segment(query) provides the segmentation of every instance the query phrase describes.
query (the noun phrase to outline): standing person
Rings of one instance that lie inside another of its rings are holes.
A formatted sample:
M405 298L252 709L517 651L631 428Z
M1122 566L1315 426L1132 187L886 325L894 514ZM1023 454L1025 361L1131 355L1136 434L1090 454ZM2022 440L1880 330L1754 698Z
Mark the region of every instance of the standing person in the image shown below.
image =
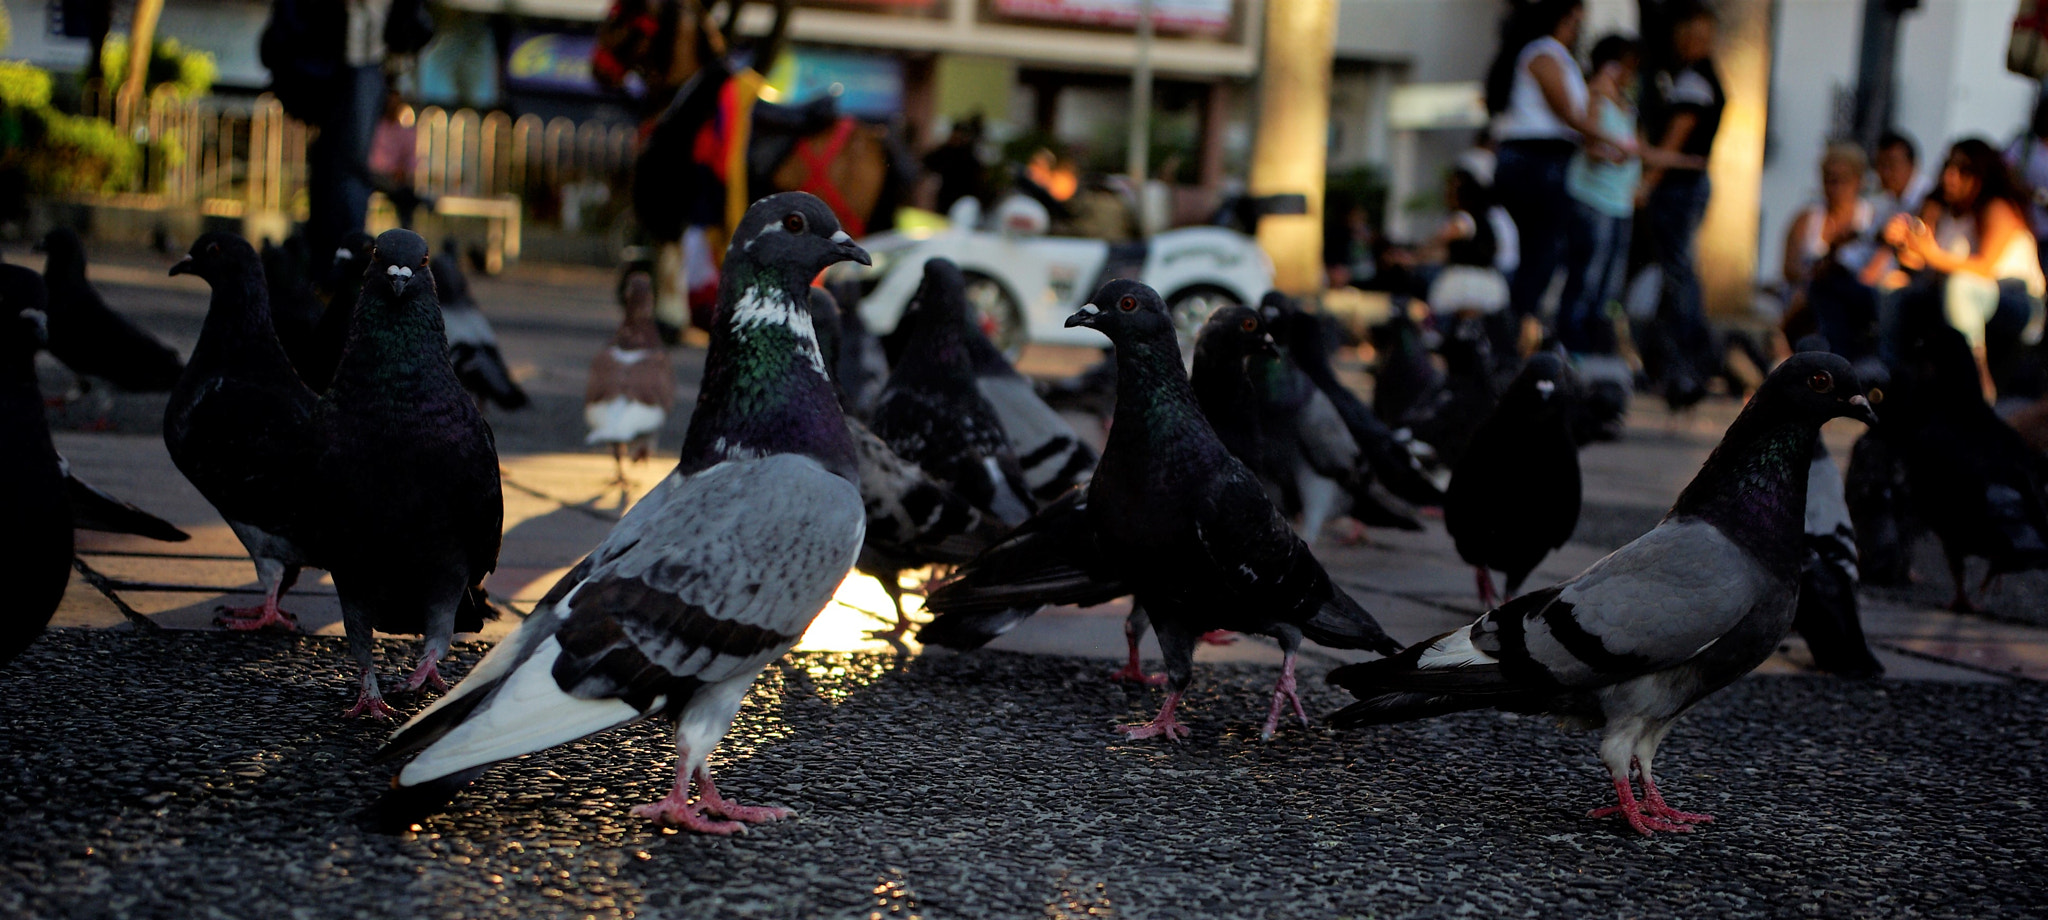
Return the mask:
M1612 156L1612 146L1586 116L1587 88L1573 53L1586 14L1582 0L1518 0L1501 26L1501 44L1486 78L1486 100L1498 146L1492 187L1517 228L1520 252L1510 289L1510 304L1516 317L1534 317L1561 258L1570 203L1565 188L1567 165L1583 141L1602 156Z
M421 0L276 0L261 42L261 60L272 73L275 91L288 113L318 130L307 150L308 219L305 230L313 252L333 252L345 235L362 230L373 181L369 160L374 133L386 104L385 64L393 57L418 52L432 36L432 23Z
M923 161L924 168L938 179L935 210L942 214L950 213L952 206L963 197L971 197L980 201L986 197L985 181L986 168L980 159L978 151L983 132L981 114L976 115L953 123L946 141L926 154Z
M368 163L372 186L387 196L396 212L400 227L412 230L416 210L423 204L431 205L431 201L418 193L413 184L416 165L417 133L409 107L394 84L388 88L381 118L375 127Z
M1669 347L1663 375L1667 398L1675 406L1692 404L1705 394L1704 382L1714 363L1694 253L1695 239L1712 192L1705 167L1720 124L1726 99L1711 56L1718 25L1713 11L1694 0L1673 0L1680 5L1672 17L1671 62L1648 82L1643 113L1643 132L1657 150L1698 158L1696 167L1645 166L1639 197L1663 287L1657 324Z
M1566 278L1556 324L1559 341L1574 354L1612 354L1617 346L1613 328L1604 315L1607 304L1620 297L1626 273L1631 225L1643 161L1637 156L1626 156L1615 162L1603 162L1580 152L1570 162L1566 184L1573 206L1567 239ZM1590 55L1589 116L1609 138L1635 140L1636 110L1628 95L1635 82L1640 59L1638 43L1628 36L1608 35L1596 43Z
M1946 276L1940 306L1950 324L1963 334L1977 360L1986 397L1993 397L2000 385L2010 385L2009 373L2020 356L2022 341L2039 342L2043 312L2042 297L2048 285L2039 261L2037 241L2025 220L2026 198L2011 176L2001 155L1984 140L1972 138L1954 143L1945 159L1938 186L1917 217L1896 216L1884 227L1884 240L1899 251L1901 262L1911 268L1916 264Z

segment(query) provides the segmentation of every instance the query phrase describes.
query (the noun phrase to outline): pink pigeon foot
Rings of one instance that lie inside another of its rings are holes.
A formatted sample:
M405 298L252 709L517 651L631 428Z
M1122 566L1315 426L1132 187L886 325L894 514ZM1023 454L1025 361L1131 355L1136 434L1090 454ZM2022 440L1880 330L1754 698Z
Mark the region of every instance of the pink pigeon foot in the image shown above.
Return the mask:
M283 610L271 600L262 605L243 607L220 606L216 608L215 624L227 630L240 631L258 631L268 629L276 629L287 632L298 632L300 628L295 615Z
M699 833L724 836L745 832L746 826L736 821L720 821L705 817L706 805L701 802L687 802L687 791L680 788L658 801L633 807L630 812L633 816Z
M1631 828L1643 836L1649 836L1656 832L1688 833L1693 829L1690 825L1674 823L1652 814L1647 814L1635 798L1628 777L1614 779L1618 804L1595 809L1587 814L1592 818L1601 818L1620 814Z
M360 694L355 704L343 714L347 718L359 718L364 717L380 720L394 719L398 714L379 696L366 691Z
M1240 637L1231 631L1225 630L1213 630L1203 634L1200 639L1203 643L1216 646L1228 646L1236 643Z
M1677 810L1667 805L1652 777L1645 773L1642 778L1645 791L1643 806L1645 812L1655 817L1676 823L1687 824L1712 823L1715 819L1712 815L1701 813L1691 813Z
M1191 734L1191 730L1176 720L1174 713L1181 696L1180 692L1170 692L1155 719L1148 723L1118 726L1118 730L1130 740L1139 740L1162 736L1177 743Z
M1284 657L1282 673L1274 688L1269 713L1262 732L1261 741L1269 741L1276 732L1283 712L1283 703L1291 703L1293 710L1304 726L1311 724L1305 713L1301 702L1296 692L1295 654L1289 651Z
M1499 602L1500 598L1496 590L1489 570L1484 567L1475 567L1475 582L1480 603L1484 607L1489 610L1493 609Z
M700 792L699 804L705 813L721 818L752 824L783 820L796 814L792 809L770 806L746 806L725 798L720 795L707 769L700 767L696 775Z
M1124 667L1110 675L1108 679L1116 683L1130 683L1146 686L1164 685L1167 679L1164 675L1148 675L1143 668L1139 651L1140 636L1127 625L1126 630L1129 657Z
M445 692L449 687L446 681L439 675L437 663L432 657L422 660L405 685L407 691L418 691L426 687L438 692Z

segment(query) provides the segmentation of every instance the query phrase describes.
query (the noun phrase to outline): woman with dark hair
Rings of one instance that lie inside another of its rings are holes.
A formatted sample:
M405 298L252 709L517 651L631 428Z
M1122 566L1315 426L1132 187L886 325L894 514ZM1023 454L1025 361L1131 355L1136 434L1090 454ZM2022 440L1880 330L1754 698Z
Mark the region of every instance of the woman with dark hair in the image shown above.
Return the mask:
M1941 306L1950 324L1962 332L1978 359L1987 397L1995 394L1994 379L2004 376L2022 341L2039 341L2043 310L2041 297L2047 287L2038 258L2037 242L2025 219L2026 196L2014 181L2000 153L1983 140L1971 138L1952 145L1935 187L1917 219L1904 214L1893 218L1884 229L1885 241L1897 250L1902 264L1946 275Z
M1510 287L1510 303L1516 316L1534 316L1561 258L1570 204L1566 189L1566 167L1583 142L1599 157L1616 159L1615 146L1587 116L1588 90L1573 53L1585 16L1583 0L1517 0L1501 27L1501 43L1486 80L1487 106L1493 117L1492 133L1499 143L1492 188L1518 229L1520 256Z

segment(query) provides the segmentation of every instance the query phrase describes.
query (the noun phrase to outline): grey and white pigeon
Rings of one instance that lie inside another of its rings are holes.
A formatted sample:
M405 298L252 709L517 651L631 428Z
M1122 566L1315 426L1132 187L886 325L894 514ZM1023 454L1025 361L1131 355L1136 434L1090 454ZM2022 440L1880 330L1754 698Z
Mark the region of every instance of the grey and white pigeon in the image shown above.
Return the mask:
M430 262L436 292L439 297L450 361L463 385L481 401L486 400L506 410L517 410L529 404L530 398L515 380L500 351L494 330L470 290L468 282L460 267L461 256L454 238L445 239L440 256Z
M65 493L61 461L51 439L35 369L35 356L45 342L44 285L38 273L19 265L0 265L0 518L8 521L11 548L0 556L0 582L9 585L9 601L0 615L0 667L15 658L40 636L61 602L69 582L74 546L73 521Z
M336 585L352 655L360 670L360 691L349 716L389 717L375 668L373 631L424 635L423 651L406 689L446 689L437 667L457 631L474 632L494 614L481 587L485 576L496 567L504 508L493 434L451 367L425 241L411 231L395 228L376 238L339 368L318 406L322 558Z
M1088 480L1098 459L1096 453L1067 420L1042 399L1032 381L1020 373L975 323L968 323L964 336L977 390L994 410L1034 498L1041 503L1054 500L1069 489Z
M1588 727L1605 727L1600 752L1619 802L1592 815L1619 814L1638 833L1684 830L1711 817L1679 811L1666 804L1655 778L1652 758L1677 718L1697 702L1752 670L1770 656L1792 626L1801 569L1806 559L1804 526L1810 459L1823 422L1843 416L1874 424L1876 418L1848 361L1826 353L1800 353L1774 369L1659 525L1564 583L1520 596L1460 629L1420 642L1393 658L1337 668L1327 678L1359 699L1331 717L1341 727L1398 722L1475 709L1555 715ZM1641 779L1645 798L1635 798L1631 777Z
M66 226L51 230L41 243L46 256L43 278L47 292L47 322L48 350L80 376L104 380L118 389L137 392L164 392L175 387L184 368L177 352L110 307L88 280L86 251L77 233Z
M171 268L171 275L196 275L213 288L208 313L192 358L166 406L163 427L165 445L174 464L222 516L249 553L265 595L258 606L219 608L217 623L235 630L297 629L296 619L279 605L305 565L325 566L318 537L322 527L317 474L319 443L315 419L318 397L300 381L275 333L271 318L266 278L256 252L240 236L210 232L195 240L187 256Z
M868 260L821 201L804 193L787 193L757 200L740 224L724 264L719 309L700 395L676 470L629 511L603 542L554 587L516 633L494 648L458 687L395 733L379 760L411 757L369 816L373 825L402 828L443 807L457 791L491 764L656 715L677 721L676 786L666 799L634 809L636 815L706 833L724 834L789 814L785 809L742 806L720 795L705 764L760 670L792 648L847 574L862 544L865 516L857 486L856 457L804 303L808 281L830 263ZM688 800L693 778L701 798Z
M610 446L614 457L617 483L625 483L624 461L629 454L636 463L643 462L651 455L656 439L676 401L676 381L654 321L654 294L651 276L644 272L629 273L621 290L623 316L610 344L592 359L584 400L584 417L589 430L585 444Z
M906 347L874 409L869 427L900 456L916 464L971 503L1010 526L1023 522L1036 508L1018 460L994 407L982 396L974 372L970 339L980 333L970 328L964 278L953 262L934 258L925 264L924 280L918 294L920 305L911 315Z
M1817 442L1808 472L1807 502L1804 527L1809 555L1801 574L1801 588L1793 626L1806 642L1818 669L1844 677L1861 679L1879 676L1885 670L1869 647L1862 628L1856 588L1859 582L1857 537L1846 501L1844 476L1823 443Z
M1052 535L1035 558L1025 538L1013 537L962 569L961 576L931 595L928 609L966 613L992 604L1065 603L1113 589L1132 594L1149 616L1167 662L1168 696L1154 721L1124 728L1133 739L1161 736L1177 742L1190 732L1175 716L1192 676L1192 654L1199 637L1216 628L1269 635L1278 640L1285 657L1263 728L1269 738L1290 702L1301 716L1294 684L1294 656L1304 637L1335 647L1371 649L1388 655L1399 649L1370 615L1334 583L1280 514L1253 473L1228 452L1204 416L1183 369L1176 330L1159 294L1140 283L1119 280L1107 283L1066 324L1093 328L1109 337L1115 349L1118 385L1116 414L1101 462L1086 491L1085 517L1073 515L1073 503L1063 499L1017 532Z

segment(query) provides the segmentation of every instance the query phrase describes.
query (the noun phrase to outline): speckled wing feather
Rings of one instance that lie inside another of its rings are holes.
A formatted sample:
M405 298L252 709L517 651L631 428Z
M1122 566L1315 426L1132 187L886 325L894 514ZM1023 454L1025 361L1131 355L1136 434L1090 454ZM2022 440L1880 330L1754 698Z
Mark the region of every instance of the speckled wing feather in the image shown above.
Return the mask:
M422 782L560 743L658 712L678 712L698 687L752 676L795 644L850 570L865 531L858 490L808 457L775 454L765 459L723 462L688 477L673 476L635 506L597 549L553 590L516 634L494 649L463 684L396 733L381 758L426 749L400 776L407 785Z
M1039 500L1051 500L1088 478L1098 458L1092 448L1081 439L1075 429L1040 397L1029 380L1012 371L998 374L978 374L975 387L995 411L1020 466L1026 484Z
M867 546L912 565L935 563L961 563L969 560L1000 535L1000 525L901 457L858 421L848 416L845 423L854 441L859 469L860 489L867 514Z

